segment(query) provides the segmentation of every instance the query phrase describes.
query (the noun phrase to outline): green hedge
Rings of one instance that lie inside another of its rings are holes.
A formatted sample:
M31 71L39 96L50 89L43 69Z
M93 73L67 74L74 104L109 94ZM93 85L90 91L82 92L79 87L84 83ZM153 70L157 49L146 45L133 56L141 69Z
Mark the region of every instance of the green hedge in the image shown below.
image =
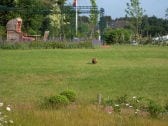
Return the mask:
M76 93L74 91L70 90L67 90L60 93L60 95L66 96L69 100L71 102L75 102L76 100Z
M46 106L57 107L57 108L60 107L67 106L69 103L69 101L67 97L62 95L58 95L54 96L50 96L46 101Z
M10 42L0 43L0 48L3 49L68 49L73 48L71 49L78 48L93 48L92 42L40 42L35 41L31 42Z

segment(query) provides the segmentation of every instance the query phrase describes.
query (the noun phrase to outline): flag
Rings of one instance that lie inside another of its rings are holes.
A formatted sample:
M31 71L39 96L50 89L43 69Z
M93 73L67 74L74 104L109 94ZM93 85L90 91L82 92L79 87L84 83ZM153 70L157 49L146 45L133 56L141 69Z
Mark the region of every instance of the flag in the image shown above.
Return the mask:
M76 7L77 5L77 0L74 0L73 2L73 6Z

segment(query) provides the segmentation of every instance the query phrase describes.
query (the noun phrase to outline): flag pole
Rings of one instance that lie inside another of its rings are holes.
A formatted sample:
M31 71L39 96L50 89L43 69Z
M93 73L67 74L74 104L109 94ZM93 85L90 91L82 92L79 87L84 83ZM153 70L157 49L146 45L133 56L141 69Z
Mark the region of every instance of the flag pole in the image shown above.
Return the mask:
M76 38L78 34L78 0L76 0Z

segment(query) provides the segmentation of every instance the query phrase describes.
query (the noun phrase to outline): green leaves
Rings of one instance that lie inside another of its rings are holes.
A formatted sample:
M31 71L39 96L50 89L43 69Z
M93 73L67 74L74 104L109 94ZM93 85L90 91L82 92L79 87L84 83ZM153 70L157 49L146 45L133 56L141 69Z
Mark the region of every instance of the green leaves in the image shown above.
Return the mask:
M135 33L136 33L137 36L139 33L140 26L142 22L142 19L144 11L142 7L140 7L140 3L139 0L130 0L130 3L127 3L127 9L125 11L127 16L132 17L134 19L132 23L132 25L133 23L136 29Z
M91 27L90 25L91 29L91 38L92 36L95 32L94 30L95 30L96 25L98 21L98 13L96 13L96 9L91 9L90 16L90 21L91 25L90 23ZM90 0L92 8L97 7L96 0Z
M105 40L108 44L123 43L128 43L131 35L131 31L124 29L107 29L105 32L104 36Z
M167 7L165 16L168 18L168 9Z

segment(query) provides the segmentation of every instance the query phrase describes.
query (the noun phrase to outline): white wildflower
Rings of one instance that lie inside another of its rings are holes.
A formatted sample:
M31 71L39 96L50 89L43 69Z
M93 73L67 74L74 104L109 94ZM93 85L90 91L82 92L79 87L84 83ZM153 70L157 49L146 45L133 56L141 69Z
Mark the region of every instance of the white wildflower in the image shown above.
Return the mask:
M1 107L5 104L2 103L0 103L0 107Z
M9 106L7 107L6 108L7 111L11 111L11 109Z
M133 96L133 99L136 99L136 96Z
M138 114L138 112L135 112L135 114Z
M127 106L129 106L128 102L126 105Z
M117 104L115 104L115 107L119 107L119 105Z
M9 123L13 124L15 122L13 120L9 120Z
M134 106L129 106L129 108L132 108Z

